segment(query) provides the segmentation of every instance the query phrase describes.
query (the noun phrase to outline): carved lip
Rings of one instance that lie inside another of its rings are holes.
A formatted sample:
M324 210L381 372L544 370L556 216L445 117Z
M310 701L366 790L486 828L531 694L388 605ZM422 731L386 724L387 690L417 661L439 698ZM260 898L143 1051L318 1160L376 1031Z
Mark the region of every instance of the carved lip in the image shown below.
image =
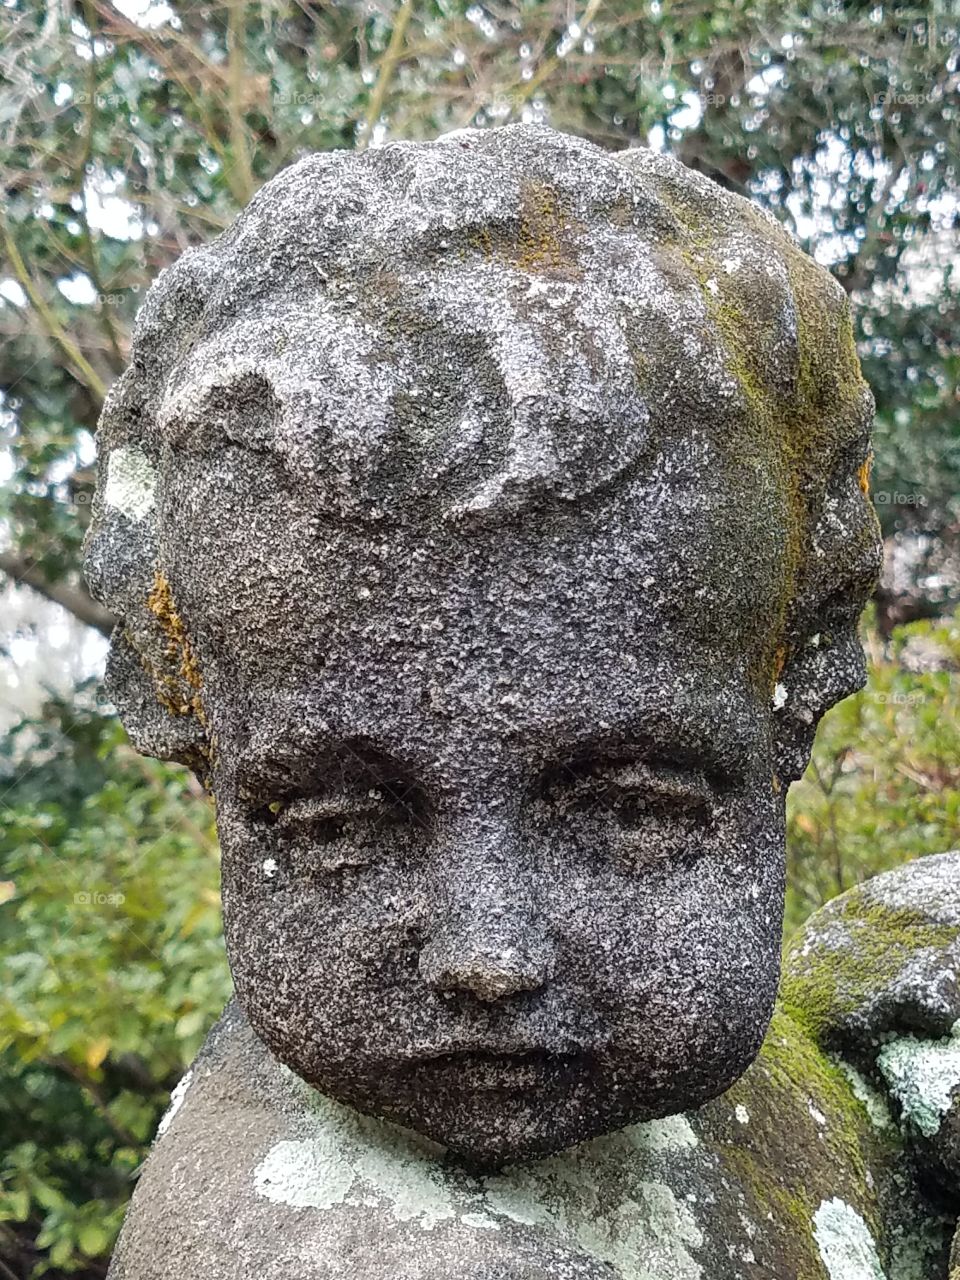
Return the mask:
M471 1089L516 1090L531 1086L541 1087L546 1083L565 1080L587 1068L589 1055L582 1052L566 1053L534 1048L518 1051L484 1047L458 1049L422 1055L409 1063L410 1070L449 1075L462 1082L463 1086Z

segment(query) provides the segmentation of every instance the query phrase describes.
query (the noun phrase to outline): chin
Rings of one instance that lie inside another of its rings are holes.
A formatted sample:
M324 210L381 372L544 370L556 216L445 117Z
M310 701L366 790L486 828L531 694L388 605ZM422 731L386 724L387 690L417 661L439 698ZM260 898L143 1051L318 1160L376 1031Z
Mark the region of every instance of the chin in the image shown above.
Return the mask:
M318 1050L316 1041L292 1043L269 1034L276 1027L255 1026L278 1058L316 1089L366 1115L392 1122L438 1144L465 1167L486 1173L510 1164L544 1158L625 1127L695 1109L727 1090L752 1063L762 1038L762 1020L734 1028L727 1025L722 1040L695 1043L692 1035L672 1034L666 1043L633 1037L617 1049L564 1053L532 1049L503 1051L507 1048L443 1050L414 1057L392 1056L333 1058Z
M726 1091L752 1062L753 1052L727 1057L710 1072L698 1069L666 1079L662 1087L653 1085L653 1072L638 1076L634 1059L630 1077L606 1073L594 1062L592 1072L557 1089L549 1078L542 1080L539 1087L495 1093L462 1077L457 1092L411 1097L409 1107L397 1107L395 1099L375 1111L444 1145L460 1162L481 1172L499 1169L505 1165L552 1156L585 1141L599 1138L634 1124L649 1122L696 1109Z
M502 1097L495 1111L488 1102L467 1094L457 1106L419 1106L413 1111L391 1105L379 1108L378 1113L422 1134L445 1147L461 1165L479 1172L492 1172L510 1164L552 1156L611 1128L611 1120L584 1113L576 1099L568 1098L548 1103L541 1097Z
M642 1082L608 1077L595 1061L585 1055L572 1060L481 1063L434 1062L380 1073L375 1081L354 1078L348 1083L327 1078L312 1081L318 1088L366 1114L388 1120L442 1145L463 1167L489 1173L510 1164L548 1157L636 1122L656 1119L699 1104L720 1093L727 1083L691 1083L680 1100L675 1091L650 1093L649 1076Z
M539 1060L535 1054L487 1058L482 1055L447 1055L428 1060L350 1072L305 1069L305 1063L287 1062L317 1089L365 1114L392 1122L437 1143L465 1167L489 1172L509 1163L549 1156L624 1123L619 1115L598 1110L595 1065L579 1055Z

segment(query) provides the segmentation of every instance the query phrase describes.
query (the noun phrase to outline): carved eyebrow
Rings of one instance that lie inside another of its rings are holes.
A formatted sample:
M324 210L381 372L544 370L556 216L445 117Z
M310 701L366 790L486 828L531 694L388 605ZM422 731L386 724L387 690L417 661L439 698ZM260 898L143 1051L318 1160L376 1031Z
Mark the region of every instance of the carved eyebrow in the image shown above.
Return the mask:
M640 786L655 786L705 800L742 782L743 777L693 758L685 759L654 753L642 745L624 743L614 750L600 750L563 757L545 766L539 775L539 788L546 791L559 787L575 787L600 783L614 790Z
M759 734L744 720L739 726L718 725L713 729L688 721L681 722L648 711L641 716L631 716L617 724L602 725L583 733L571 732L557 726L550 736L549 758L543 760L543 774L559 771L578 772L588 765L600 765L612 768L642 761L652 771L696 773L704 775L711 786L721 789L739 784L746 780L759 745Z
M724 683L708 691L720 697L720 707L678 706L655 696L645 706L632 706L619 715L608 706L593 715L583 703L568 714L561 711L546 725L539 719L513 729L509 736L541 778L551 771L578 769L590 763L611 767L639 762L664 772L701 773L717 791L743 784L764 758L767 727L760 708L744 689ZM414 748L413 756L367 734L360 734L327 707L311 716L302 698L273 701L263 720L280 726L272 733L261 735L239 750L232 768L234 782L243 790L295 788L329 781L330 772L347 764L363 775L387 784L404 782L409 790L421 789L425 778L432 775L432 760Z
M699 770L664 764L661 760L646 760L639 761L619 761L606 768L605 761L599 764L599 778L613 789L624 791L653 784L665 792L706 802L710 800L714 789L710 776Z
M274 741L242 752L234 767L234 780L242 791L266 788L291 789L329 781L331 773L345 780L353 774L387 784L409 779L412 786L411 770L389 752L378 745L357 737L341 737L325 725L295 736L291 732Z

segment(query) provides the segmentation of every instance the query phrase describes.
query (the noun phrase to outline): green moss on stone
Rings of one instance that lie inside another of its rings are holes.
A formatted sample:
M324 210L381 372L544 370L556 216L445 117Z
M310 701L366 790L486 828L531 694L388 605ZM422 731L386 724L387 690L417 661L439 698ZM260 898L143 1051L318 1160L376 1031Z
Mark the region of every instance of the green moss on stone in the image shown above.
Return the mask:
M826 1143L840 1161L854 1173L858 1184L867 1182L861 1142L866 1112L865 1106L855 1097L849 1081L838 1066L829 1060L796 1019L781 1006L776 1011L759 1057L760 1069L766 1072L775 1088L791 1091L813 1103L828 1119Z
M955 926L937 924L921 913L906 908L894 909L869 899L859 890L853 890L816 917L811 927L801 932L788 948L780 999L794 1021L818 1041L829 1040L830 1030L894 980L908 961L923 949L943 949L955 943L960 932Z
M675 190L659 190L685 233L679 247L682 260L698 282L707 314L720 337L726 366L741 391L746 417L730 441L731 458L756 458L761 468L778 479L788 514L784 583L779 608L779 632L761 646L751 672L758 690L776 683L772 674L787 622L787 603L794 598L808 551L817 494L828 477L823 472L823 454L845 430L850 439L862 429L861 408L865 386L856 352L849 306L830 289L822 269L801 251L785 231L744 201L741 214L751 234L783 262L793 298L797 330L797 364L791 385L773 386L769 380L771 332L761 309L754 312L735 273L726 272L721 256L726 237L710 225L716 211L681 198Z
M514 233L496 245L493 236L488 234L482 248L487 254L498 247L511 264L524 271L538 274L547 273L575 280L580 274L576 251L576 234L580 228L576 220L569 217L562 207L559 195L555 188L542 181L529 180L522 184L520 217Z
M716 1143L716 1153L745 1198L744 1214L757 1226L757 1257L775 1257L786 1273L798 1280L823 1280L822 1260L813 1231L814 1217L823 1202L839 1196L864 1219L878 1243L885 1239L885 1197L900 1158L901 1139L895 1128L878 1134L842 1070L832 1062L786 1010L778 1006L755 1065L720 1101L730 1111L729 1140Z

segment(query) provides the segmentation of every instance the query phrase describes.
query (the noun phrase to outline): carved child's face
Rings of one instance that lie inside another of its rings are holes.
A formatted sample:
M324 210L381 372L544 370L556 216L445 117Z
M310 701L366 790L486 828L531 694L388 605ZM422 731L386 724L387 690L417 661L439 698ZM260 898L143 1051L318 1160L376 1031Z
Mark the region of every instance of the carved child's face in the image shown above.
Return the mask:
M723 1090L749 1065L765 1028L777 980L783 882L783 799L770 765L770 675L762 669L783 574L772 532L784 517L776 496L756 489L746 503L702 442L677 444L658 470L584 511L563 507L486 531L331 526L271 482L264 500L229 492L235 477L225 462L211 473L191 519L217 536L192 538L192 610L221 657L204 697L216 742L215 785L223 851L225 926L238 995L257 1032L284 1062L324 1092L427 1134L468 1159L487 1164L550 1152L627 1123L692 1107Z
M138 318L135 359L111 392L99 436L103 467L86 554L92 589L123 621L112 647L108 681L138 750L186 762L214 783L222 845L225 934L238 995L257 1033L297 1073L337 1099L413 1127L481 1164L539 1155L631 1122L693 1107L726 1088L754 1058L776 993L783 891L783 790L773 764L796 777L821 711L858 686L862 665L853 620L876 572L876 527L863 490L871 401L859 373L845 294L766 218L665 155L611 153L538 126L520 126L306 157L266 184L228 233L160 276Z

